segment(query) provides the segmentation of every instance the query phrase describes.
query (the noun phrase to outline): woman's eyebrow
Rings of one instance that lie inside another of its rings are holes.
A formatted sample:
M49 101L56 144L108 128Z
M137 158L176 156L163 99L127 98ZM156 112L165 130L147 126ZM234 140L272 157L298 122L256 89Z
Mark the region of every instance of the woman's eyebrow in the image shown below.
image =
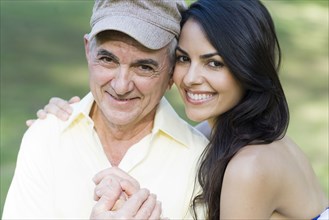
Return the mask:
M178 46L176 47L176 51L178 51L184 54L184 55L188 55L188 53Z
M200 56L201 59L206 59L214 56L218 56L216 55L220 56L218 52L214 52L214 53L205 54L201 55ZM176 51L178 51L185 55L188 55L188 53L178 46L176 47Z
M207 59L214 56L221 56L216 52L214 53L212 53L201 55L200 56L201 59Z

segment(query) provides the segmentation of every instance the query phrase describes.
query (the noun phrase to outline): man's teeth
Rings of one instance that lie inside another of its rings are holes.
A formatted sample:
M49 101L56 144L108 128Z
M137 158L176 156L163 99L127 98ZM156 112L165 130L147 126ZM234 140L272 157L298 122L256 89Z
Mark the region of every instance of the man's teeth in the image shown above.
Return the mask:
M131 99L125 99L116 97L112 95L111 95L115 100L122 101L129 101Z
M204 100L208 99L214 95L210 94L196 94L188 92L187 91L187 96L191 99L198 101L200 100Z

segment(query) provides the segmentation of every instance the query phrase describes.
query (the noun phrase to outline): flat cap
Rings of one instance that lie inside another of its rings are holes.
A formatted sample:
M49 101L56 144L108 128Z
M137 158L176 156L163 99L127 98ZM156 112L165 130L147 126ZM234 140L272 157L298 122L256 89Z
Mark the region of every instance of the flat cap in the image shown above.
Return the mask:
M90 23L92 29L89 35L89 40L102 31L113 30L123 32L136 40L147 48L154 50L162 48L168 44L174 37L178 38L180 33L181 12L186 10L186 5L184 0L96 0L94 5L93 12Z

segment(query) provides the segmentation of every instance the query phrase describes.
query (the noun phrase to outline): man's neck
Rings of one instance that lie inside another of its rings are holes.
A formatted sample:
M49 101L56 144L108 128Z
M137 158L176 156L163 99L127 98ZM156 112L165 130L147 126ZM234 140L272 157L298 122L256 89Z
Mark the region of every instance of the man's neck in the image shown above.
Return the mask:
M121 126L122 125L116 125L108 121L105 117L99 110L95 110L95 107L93 107L91 117L94 122L95 129L98 135L102 145L105 153L112 166L118 166L119 164L130 147L137 143L146 136L151 133L153 127L154 119L154 114L146 117L138 123Z

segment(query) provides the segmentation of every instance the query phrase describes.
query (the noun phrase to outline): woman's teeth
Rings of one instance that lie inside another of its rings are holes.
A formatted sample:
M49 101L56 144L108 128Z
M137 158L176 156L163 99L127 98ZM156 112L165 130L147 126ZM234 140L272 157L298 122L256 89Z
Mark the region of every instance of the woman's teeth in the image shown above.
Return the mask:
M187 92L187 96L191 99L198 101L202 100L206 100L212 97L214 95L210 94L197 94L189 92Z

